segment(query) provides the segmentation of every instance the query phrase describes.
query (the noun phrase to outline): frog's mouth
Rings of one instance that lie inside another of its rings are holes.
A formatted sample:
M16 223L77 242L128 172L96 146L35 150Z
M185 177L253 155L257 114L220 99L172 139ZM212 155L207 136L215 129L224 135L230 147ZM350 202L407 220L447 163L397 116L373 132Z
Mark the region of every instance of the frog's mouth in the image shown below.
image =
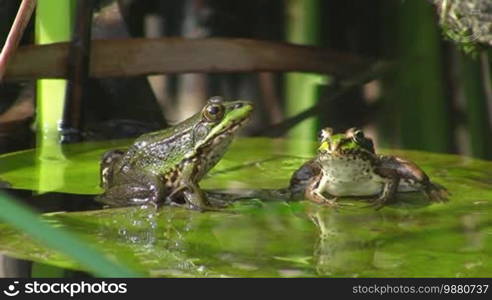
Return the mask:
M249 122L250 118L251 117L247 116L243 118L233 122L227 126L216 132L211 136L210 141L214 144L219 143L222 139L230 136L245 125L248 121Z
M250 119L251 112L253 108L250 104L244 104L240 107L236 108L232 111L215 127L209 133L203 145L199 145L199 147L205 146L211 144L217 144L224 139L231 136L239 129L243 127Z
M247 116L237 121L232 123L229 127L227 127L219 133L219 135L222 133L226 132L233 133L246 124L250 120L250 116Z
M211 136L210 134L208 139L196 147L195 155L206 161L213 162L212 165L220 159L227 149L229 144L232 142L234 132L235 132L242 127L250 120L249 116L244 117L228 123L228 126L224 126L221 130L215 130Z
M374 161L377 157L372 153L363 149L338 149L338 150L330 152L326 152L324 156L326 160L334 161L334 162L338 161L342 161L346 162L348 160L354 161L359 159L361 160L370 161Z

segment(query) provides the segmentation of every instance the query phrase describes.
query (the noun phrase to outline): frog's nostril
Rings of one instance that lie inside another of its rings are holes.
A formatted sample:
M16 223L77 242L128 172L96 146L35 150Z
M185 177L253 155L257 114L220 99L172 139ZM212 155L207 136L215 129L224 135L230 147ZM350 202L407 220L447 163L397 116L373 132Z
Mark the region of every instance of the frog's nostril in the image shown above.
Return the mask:
M244 104L242 103L237 103L234 105L234 109L238 109L244 106Z

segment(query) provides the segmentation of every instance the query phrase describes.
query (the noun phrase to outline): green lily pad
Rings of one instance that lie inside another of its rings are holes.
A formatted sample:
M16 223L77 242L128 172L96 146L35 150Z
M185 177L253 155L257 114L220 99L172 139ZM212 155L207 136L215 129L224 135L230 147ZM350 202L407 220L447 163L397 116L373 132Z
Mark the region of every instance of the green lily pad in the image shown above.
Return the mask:
M450 202L443 204L429 204L420 193L399 194L399 201L378 211L367 207L367 202L354 199L342 199L343 207L335 210L306 202L263 202L255 200L241 202L222 212L201 213L174 207L164 207L156 211L152 209L126 208L66 213L62 212L45 214L44 218L53 225L65 228L114 259L148 276L211 276L218 277L253 276L297 277L301 276L434 277L492 277L492 163L459 156L411 151L382 151L402 156L418 163L433 180L447 187L451 193ZM315 143L262 139L238 139L222 160L200 184L209 189L285 188L293 171L313 154ZM98 159L107 148L124 146L128 141L114 143L97 143L65 146L64 152L69 162L65 167L65 172L58 175L59 186L52 186L53 190L75 193L98 194ZM85 268L6 225L0 225L0 251L12 256L72 269ZM46 170L34 164L34 151L27 151L0 156L0 178L10 182L14 188L48 190L40 182Z

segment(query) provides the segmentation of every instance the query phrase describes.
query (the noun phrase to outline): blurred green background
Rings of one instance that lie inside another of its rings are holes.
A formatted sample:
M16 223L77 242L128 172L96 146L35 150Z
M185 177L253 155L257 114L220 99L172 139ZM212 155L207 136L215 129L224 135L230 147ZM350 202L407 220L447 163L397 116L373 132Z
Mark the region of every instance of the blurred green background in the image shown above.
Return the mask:
M291 138L313 140L321 127L329 126L341 131L354 126L363 127L379 146L460 154L488 159L492 158L491 131L492 91L491 93L489 50L478 32L471 40L451 40L453 29L464 34L473 34L451 26L440 27L445 10L439 4L471 3L484 1L403 1L381 0L368 1L270 0L236 1L217 0L155 1L121 1L95 1L92 28L92 39L107 39L137 37L155 38L172 36L190 38L226 37L259 39L313 45L372 60L394 63L390 71L375 75L375 79L336 97L331 97L338 80L329 74L285 73L261 73L160 75L119 78L88 79L80 113L83 117L82 130L89 132L88 137L103 139L131 136L178 122L200 109L208 97L214 95L253 100L256 105L256 114L244 135L283 136L288 130L272 131L270 125L278 124L317 104L316 111L289 126ZM34 146L31 126L36 117L32 82L6 82L1 84L0 123L6 132L2 135L4 151ZM0 41L5 39L20 1L0 1ZM33 21L23 38L22 45L34 42ZM487 16L489 6L472 6L475 16ZM72 18L63 24L75 24L76 20L74 12ZM77 11L76 1L66 9ZM343 69L345 61L333 62ZM38 122L42 114L38 103ZM15 130L7 131L10 124ZM113 120L135 121L127 123Z

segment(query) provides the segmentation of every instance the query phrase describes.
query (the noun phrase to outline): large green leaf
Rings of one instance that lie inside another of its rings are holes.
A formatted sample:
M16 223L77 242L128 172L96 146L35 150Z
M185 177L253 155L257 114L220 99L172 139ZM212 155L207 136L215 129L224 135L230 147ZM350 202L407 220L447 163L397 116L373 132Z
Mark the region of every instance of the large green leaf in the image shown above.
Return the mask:
M127 277L136 276L137 274L109 260L103 255L99 253L89 246L85 244L65 230L51 226L45 222L37 215L28 208L18 203L4 194L0 194L0 206L2 209L0 213L0 219L38 239L44 244L59 250L73 258L75 260L83 264L83 269L91 271L96 275L108 277Z
M100 192L99 188L98 163L104 151L108 148L126 147L130 142L123 140L122 141L98 143L87 143L64 145L61 146L66 160L61 160L53 158L38 159L38 152L34 149L0 155L0 179L9 182L13 188L44 191L54 191L81 194L94 194Z
M226 211L201 213L173 207L164 207L156 211L151 209L123 208L98 211L47 214L43 217L53 225L67 229L113 258L149 276L412 276L479 277L492 276L492 163L463 157L411 151L390 151L416 162L437 182L447 187L453 195L447 204L429 204L422 195L415 193L400 195L397 203L377 211L366 207L367 202L354 199L342 199L346 206L336 210L305 202L262 202L255 200L238 203ZM298 143L282 140L256 139L242 139L234 143L225 157L201 184L205 188L280 188L286 185L291 174L306 158L295 156ZM84 144L66 151L71 166L63 177L63 191L98 193L97 159L108 145L102 144ZM56 251L50 250L7 225L0 225L0 251L12 256L63 267L77 269L84 268ZM36 168L25 163L22 170L14 167L15 155L27 159L30 152L7 155L0 159L2 167L6 160L11 167L0 176L17 187L22 186L12 179L25 177ZM23 183L23 187L37 187Z

